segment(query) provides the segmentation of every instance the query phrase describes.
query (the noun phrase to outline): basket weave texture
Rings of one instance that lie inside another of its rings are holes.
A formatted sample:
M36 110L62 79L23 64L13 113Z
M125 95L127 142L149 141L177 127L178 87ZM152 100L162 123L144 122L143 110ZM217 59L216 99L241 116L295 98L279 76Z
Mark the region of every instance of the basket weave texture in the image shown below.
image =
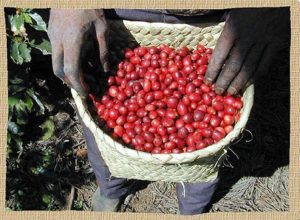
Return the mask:
M246 124L253 104L254 92L254 87L252 84L244 93L242 98L244 103L241 113L240 119L235 125L233 130L223 139L217 143L203 149L188 153L174 154L154 154L137 151L127 147L116 141L98 127L91 115L86 108L86 105L75 90L71 89L72 95L78 108L78 112L83 122L92 132L102 156L110 170L112 176L123 178L156 181L185 182L204 182L213 181L217 176L219 168L230 144L239 137ZM223 28L224 23L195 24L191 25L185 24L174 24L122 21L109 21L111 33L111 37L110 42L119 47L113 47L117 50L125 47L131 43L137 43L145 46L167 44L173 47L178 48L184 46L193 48L200 43L208 47L213 48Z

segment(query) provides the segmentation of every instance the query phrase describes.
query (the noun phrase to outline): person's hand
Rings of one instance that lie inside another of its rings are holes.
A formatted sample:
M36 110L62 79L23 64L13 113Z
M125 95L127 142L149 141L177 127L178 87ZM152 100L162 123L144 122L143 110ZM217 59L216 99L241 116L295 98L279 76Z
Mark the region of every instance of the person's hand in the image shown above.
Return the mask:
M75 89L82 97L86 97L88 93L88 87L83 80L83 74L81 66L81 57L84 45L86 45L87 37L91 35L94 35L98 42L100 59L104 72L109 71L107 39L107 25L103 10L57 10L51 9L48 32L52 47L52 62L54 74L62 80L69 86Z
M259 76L268 71L273 56L282 45L289 43L290 34L289 9L267 9L232 9L227 18L223 32L222 32L211 57L206 74L205 81L208 84L216 83L216 93L221 94L227 91L229 94L236 94L254 82Z

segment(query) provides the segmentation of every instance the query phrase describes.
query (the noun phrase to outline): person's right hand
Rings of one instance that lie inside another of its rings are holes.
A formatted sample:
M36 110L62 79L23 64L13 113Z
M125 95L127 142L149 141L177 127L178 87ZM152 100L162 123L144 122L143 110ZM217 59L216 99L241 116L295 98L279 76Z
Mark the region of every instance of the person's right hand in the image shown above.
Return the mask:
M95 34L98 42L100 59L104 72L109 71L107 37L108 30L106 21L103 10L99 9L100 10L72 10L52 9L50 15L48 34L52 47L52 62L54 74L62 80L69 86L76 90L81 97L86 97L88 93L88 86L84 83L80 57L83 48L89 34Z

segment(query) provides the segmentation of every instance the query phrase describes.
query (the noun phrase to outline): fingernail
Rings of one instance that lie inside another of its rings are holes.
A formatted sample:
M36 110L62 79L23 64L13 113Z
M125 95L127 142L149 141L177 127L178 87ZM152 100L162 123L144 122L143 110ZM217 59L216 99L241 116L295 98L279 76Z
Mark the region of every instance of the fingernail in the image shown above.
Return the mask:
M204 80L205 84L210 85L212 84L212 79L210 78L204 78Z
M228 93L232 94L230 95L235 95L237 92L237 90L233 87L230 86L228 89Z
M222 88L216 88L215 91L218 95L219 93L219 95L224 93L224 89Z

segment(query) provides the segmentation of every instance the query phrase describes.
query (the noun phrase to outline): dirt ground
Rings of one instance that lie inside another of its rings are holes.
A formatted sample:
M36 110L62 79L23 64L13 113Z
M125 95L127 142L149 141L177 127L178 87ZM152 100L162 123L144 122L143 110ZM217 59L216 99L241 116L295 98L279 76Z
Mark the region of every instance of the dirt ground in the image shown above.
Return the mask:
M280 51L268 74L257 82L255 86L255 103L247 125L247 129L239 141L231 146L220 172L220 183L207 210L208 212L231 211L243 212L248 211L288 211L288 175L289 153L289 99L290 95L289 68L289 51L285 49ZM48 76L52 66L48 63L32 69L37 73L41 73L37 79L38 83L45 83L49 87L47 92L39 91L48 99L48 108L53 110L57 128L56 137L47 142L38 142L32 143L34 147L50 146L57 148L68 148L74 152L71 158L56 158L57 167L65 167L69 168L64 172L64 177L61 181L68 186L64 202L58 203L56 210L70 209L89 210L92 195L96 188L95 178L86 156L87 151L82 134L81 126L74 111L75 105L68 90L53 76ZM175 183L157 182L146 182L138 181L133 188L133 193L127 196L122 205L121 211L126 212L178 213L178 208L175 191ZM7 189L9 193L18 183L13 184L12 177L7 177ZM13 206L14 198L7 196L7 206ZM57 88L64 91L58 95ZM61 120L66 122L61 124ZM50 62L47 60L42 62Z

